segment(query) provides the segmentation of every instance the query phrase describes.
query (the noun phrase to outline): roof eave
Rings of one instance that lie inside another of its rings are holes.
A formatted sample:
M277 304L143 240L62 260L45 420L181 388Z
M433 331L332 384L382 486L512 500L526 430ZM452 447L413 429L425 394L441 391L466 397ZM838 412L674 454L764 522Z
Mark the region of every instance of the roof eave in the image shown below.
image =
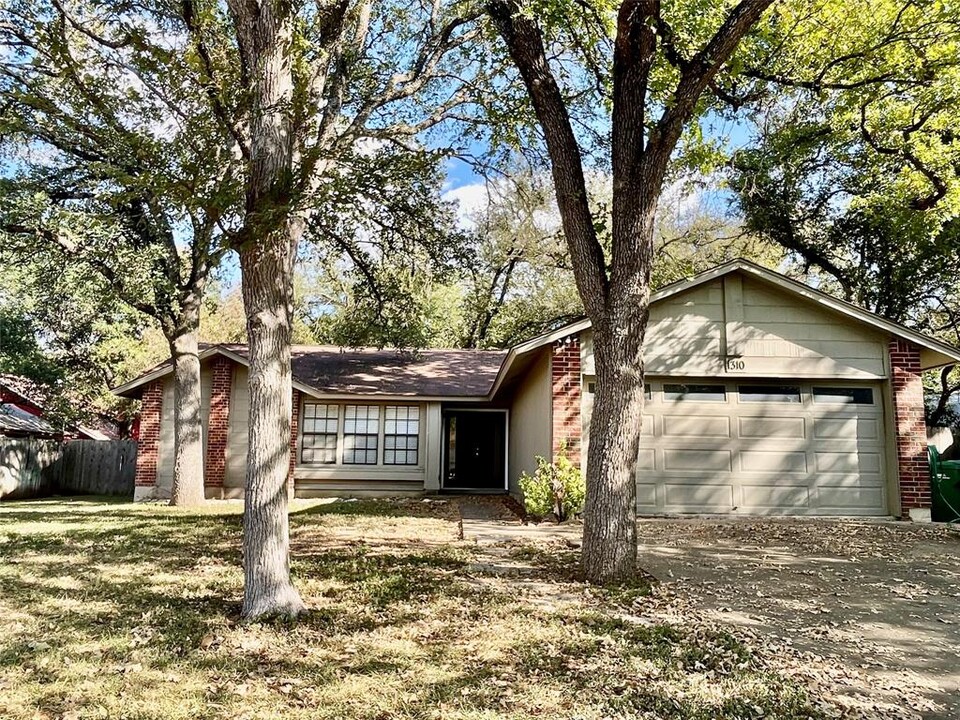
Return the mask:
M547 333L541 335L519 344L510 349L502 363L487 399L492 400L496 395L509 373L510 368L517 357L539 349L571 335L576 334L591 327L591 320L584 318Z

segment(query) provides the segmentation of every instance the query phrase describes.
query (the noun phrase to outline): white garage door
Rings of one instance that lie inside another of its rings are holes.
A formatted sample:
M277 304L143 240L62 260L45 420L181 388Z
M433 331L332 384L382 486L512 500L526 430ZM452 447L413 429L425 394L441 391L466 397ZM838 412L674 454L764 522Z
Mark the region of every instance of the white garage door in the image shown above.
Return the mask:
M637 473L638 509L641 513L710 513L880 516L889 514L885 485L882 399L879 385L794 384L689 382L666 380L649 384Z

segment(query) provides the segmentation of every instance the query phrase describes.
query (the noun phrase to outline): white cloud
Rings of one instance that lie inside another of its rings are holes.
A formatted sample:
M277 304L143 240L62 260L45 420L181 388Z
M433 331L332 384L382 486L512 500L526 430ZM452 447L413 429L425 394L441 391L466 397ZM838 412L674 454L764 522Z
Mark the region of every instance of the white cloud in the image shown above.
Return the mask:
M475 227L475 216L487 207L490 199L487 184L482 182L464 185L447 191L442 196L444 201L457 203L457 220L460 227L466 229L471 229Z

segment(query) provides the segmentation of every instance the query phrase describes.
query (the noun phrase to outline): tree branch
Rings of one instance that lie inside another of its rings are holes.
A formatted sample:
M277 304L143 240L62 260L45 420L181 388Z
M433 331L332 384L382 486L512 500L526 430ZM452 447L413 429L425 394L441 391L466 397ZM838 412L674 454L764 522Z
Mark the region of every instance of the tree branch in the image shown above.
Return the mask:
M911 202L911 207L916 210L921 211L929 210L945 197L948 191L947 185L940 176L936 173L905 145L901 149L884 146L867 128L867 102L860 107L860 121L859 126L861 135L871 148L878 153L883 155L901 157L925 177L933 186L933 191L926 196L914 198ZM903 131L905 143L909 140L909 136L913 131L908 128Z
M562 94L548 63L542 34L535 22L521 12L516 0L490 0L487 11L503 40L524 81L546 138L558 204L580 294L592 319L601 323L608 294L608 284L603 250L598 240L589 205L580 151Z
M245 160L250 160L250 150L243 123L234 118L222 101L217 88L212 57L203 38L202 30L197 24L193 0L182 0L181 9L181 16L201 60L204 75L200 79L200 83L210 102L215 115L233 138Z

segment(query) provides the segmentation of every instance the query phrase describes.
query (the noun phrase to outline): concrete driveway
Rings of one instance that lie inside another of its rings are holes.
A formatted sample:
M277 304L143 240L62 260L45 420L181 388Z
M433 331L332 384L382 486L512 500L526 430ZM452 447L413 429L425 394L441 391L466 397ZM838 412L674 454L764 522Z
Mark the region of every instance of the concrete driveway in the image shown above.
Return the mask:
M889 522L813 520L768 520L658 519L639 522L640 564L650 573L718 619L751 628L761 640L788 645L820 655L871 677L893 705L908 704L927 718L960 718L960 530L939 526Z

